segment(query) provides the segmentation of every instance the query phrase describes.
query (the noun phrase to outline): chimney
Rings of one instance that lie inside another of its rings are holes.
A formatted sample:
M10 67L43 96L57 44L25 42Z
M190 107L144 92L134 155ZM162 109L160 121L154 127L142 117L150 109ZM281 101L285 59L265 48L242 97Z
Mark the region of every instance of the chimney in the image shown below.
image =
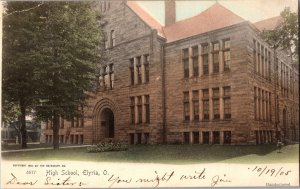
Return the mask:
M176 21L176 11L175 0L165 0L165 26L167 26L175 23Z

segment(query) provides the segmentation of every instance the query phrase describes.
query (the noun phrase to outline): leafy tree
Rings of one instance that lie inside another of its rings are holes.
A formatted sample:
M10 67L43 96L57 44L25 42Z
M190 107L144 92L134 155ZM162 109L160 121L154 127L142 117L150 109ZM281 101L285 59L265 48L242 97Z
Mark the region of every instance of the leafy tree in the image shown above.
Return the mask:
M30 22L30 27L28 33L32 33L32 35L27 36L22 33L25 42L33 45L28 48L19 48L27 52L26 57L30 63L30 70L34 72L24 77L32 79L38 84L29 87L33 87L33 94L28 95L34 99L34 107L37 117L45 119L52 119L53 125L53 145L54 149L59 149L59 117L63 117L68 118L78 113L78 107L82 105L86 96L86 92L90 90L95 78L95 71L96 65L101 59L100 53L101 31L97 19L97 15L91 8L91 2L33 2L35 3L29 11L23 11L13 15L29 14L33 20L25 20L26 23ZM8 5L12 4L17 7L28 2L9 2ZM17 30L21 30L28 27L27 24L23 25L20 23ZM25 54L22 54L18 60L23 62L22 59ZM25 83L31 86L31 81ZM18 76L12 74L13 78Z
M4 119L9 117L13 119L16 118L10 113L16 113L16 117L20 112L21 132L21 139L22 148L27 148L27 138L25 118L26 113L35 102L36 98L36 90L38 83L35 72L37 71L37 65L38 61L33 53L38 50L37 45L35 26L30 24L35 22L36 18L34 15L27 12L21 12L39 4L36 2L26 2L22 3L16 2L8 2L6 5L6 11L3 17L3 58L2 56L3 63L2 92L3 90L2 96Z

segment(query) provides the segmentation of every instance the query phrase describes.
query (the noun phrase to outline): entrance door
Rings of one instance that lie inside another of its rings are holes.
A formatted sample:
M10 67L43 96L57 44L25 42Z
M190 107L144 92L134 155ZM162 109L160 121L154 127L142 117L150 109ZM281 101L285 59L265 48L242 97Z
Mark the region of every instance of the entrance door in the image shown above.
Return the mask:
M109 109L107 108L103 110L101 114L101 118L102 126L104 127L103 129L105 138L114 138L114 115L112 111Z

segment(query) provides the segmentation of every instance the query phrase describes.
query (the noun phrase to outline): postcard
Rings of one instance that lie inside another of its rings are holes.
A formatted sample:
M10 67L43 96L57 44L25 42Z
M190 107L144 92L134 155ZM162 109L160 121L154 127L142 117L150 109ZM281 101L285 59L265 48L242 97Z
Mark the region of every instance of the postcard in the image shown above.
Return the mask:
M94 1L1 1L2 88L1 135L1 189L23 188L123 188L204 187L299 187L299 69L298 46L298 2L294 0L160 0L156 1L112 0Z

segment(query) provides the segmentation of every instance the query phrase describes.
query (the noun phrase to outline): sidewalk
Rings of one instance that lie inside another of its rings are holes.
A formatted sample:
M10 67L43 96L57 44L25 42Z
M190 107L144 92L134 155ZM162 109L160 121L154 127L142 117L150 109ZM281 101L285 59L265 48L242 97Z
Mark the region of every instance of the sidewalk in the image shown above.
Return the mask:
M36 148L26 149L10 150L1 151L1 153L5 153L16 152L22 152L31 151L46 150L53 149L53 147L47 147L45 148ZM63 146L59 148L61 149L70 148L74 148L87 147L91 145L81 145L79 146Z

